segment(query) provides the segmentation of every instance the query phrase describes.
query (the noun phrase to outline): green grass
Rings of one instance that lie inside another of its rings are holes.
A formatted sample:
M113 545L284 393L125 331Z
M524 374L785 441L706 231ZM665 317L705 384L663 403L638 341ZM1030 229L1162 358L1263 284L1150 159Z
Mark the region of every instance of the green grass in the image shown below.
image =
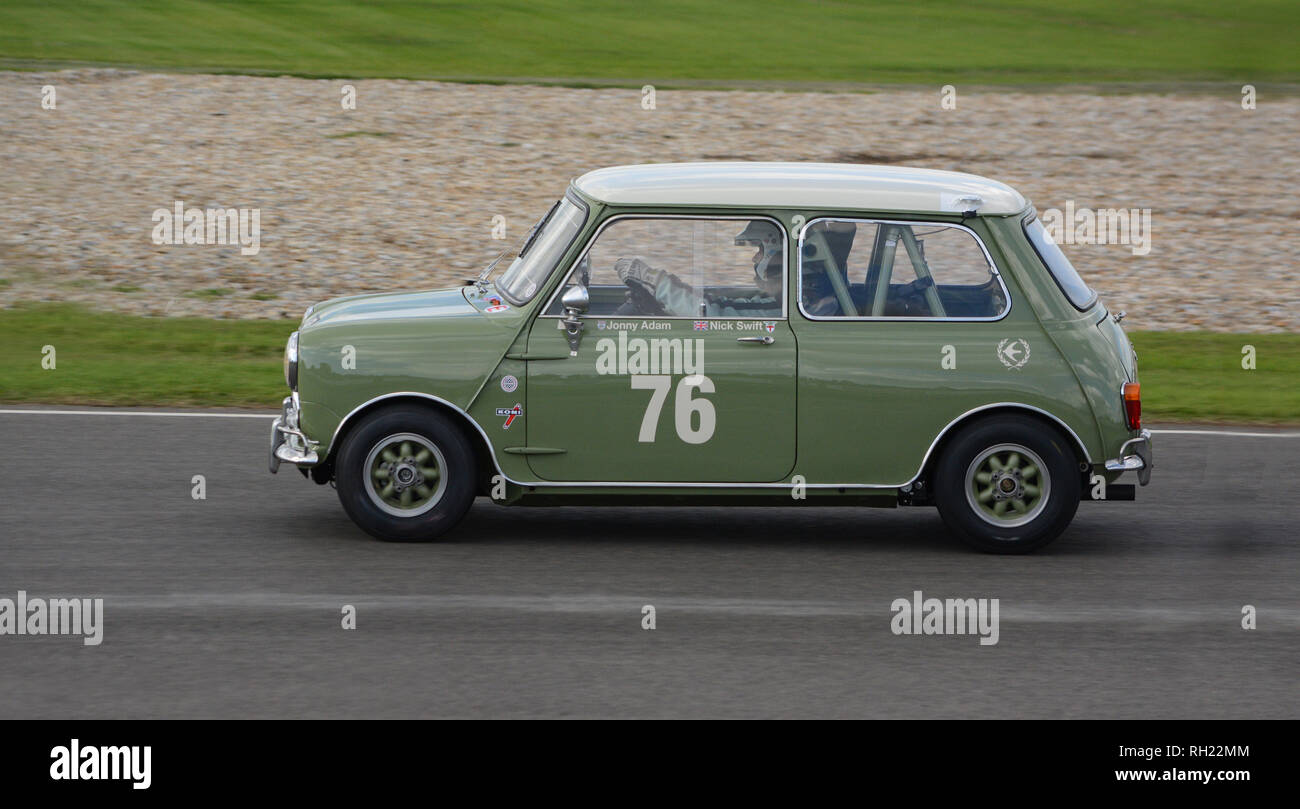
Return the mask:
M1183 421L1214 421L1236 423L1300 423L1300 334L1244 334L1137 332L1130 336L1138 353L1144 420ZM1242 348L1247 345L1255 347L1255 370L1244 370Z
M541 78L576 84L672 81L869 84L899 82L939 84L1138 81L1143 82L1224 81L1238 83L1293 82L1300 78L1300 5L1291 0L1154 0L1007 0L994 4L956 0L848 2L844 0L646 0L632 4L601 0L485 0L473 3L377 0L361 3L325 0L8 0L0 6L0 59L9 66L36 68L81 63L167 69L347 77L447 78L484 81Z
M272 407L285 395L281 359L285 340L297 324L291 321L226 321L186 318L152 318L90 311L67 304L41 304L0 311L0 393L0 402L136 405L244 406ZM1245 335L1194 333L1141 332L1131 335L1140 357L1144 417L1147 422L1300 423L1300 335ZM42 348L47 344L56 347L56 370L41 369ZM1242 370L1242 346L1249 344L1256 348L1256 370Z
M44 304L0 311L0 390L0 401L116 405L249 406L273 409L286 393L281 363L286 338L298 323L286 321L226 321L192 318L155 318L96 312L65 304ZM42 369L42 348L55 346L55 370Z

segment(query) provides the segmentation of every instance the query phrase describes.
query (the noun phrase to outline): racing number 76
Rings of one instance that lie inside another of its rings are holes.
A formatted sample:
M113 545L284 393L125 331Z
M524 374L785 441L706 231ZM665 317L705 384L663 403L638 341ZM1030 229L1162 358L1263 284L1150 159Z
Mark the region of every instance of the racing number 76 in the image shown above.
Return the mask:
M674 419L677 435L683 441L690 444L701 444L707 442L713 435L716 425L716 412L712 402L704 398L694 398L692 393L697 387L701 393L715 393L714 383L707 376L695 374L682 377L677 384L674 406ZM655 442L659 416L673 383L670 375L635 375L630 377L631 389L651 390L652 394L642 421L638 438L639 442ZM694 414L698 414L698 428L693 426Z

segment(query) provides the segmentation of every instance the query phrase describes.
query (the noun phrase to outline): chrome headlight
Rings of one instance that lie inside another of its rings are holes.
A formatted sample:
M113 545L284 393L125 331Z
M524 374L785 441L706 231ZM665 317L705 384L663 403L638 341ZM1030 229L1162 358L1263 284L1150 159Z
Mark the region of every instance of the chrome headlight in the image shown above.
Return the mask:
M298 354L299 334L296 330L289 337L286 345L283 362L285 379L290 389L296 391L298 383Z

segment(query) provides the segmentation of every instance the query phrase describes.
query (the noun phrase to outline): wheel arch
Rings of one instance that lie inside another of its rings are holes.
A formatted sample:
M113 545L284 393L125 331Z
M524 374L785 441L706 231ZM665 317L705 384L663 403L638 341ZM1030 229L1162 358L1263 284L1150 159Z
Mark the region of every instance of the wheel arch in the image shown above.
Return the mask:
M340 448L350 432L372 414L391 407L403 404L414 404L441 413L459 428L473 450L480 477L479 487L486 495L492 474L500 473L490 441L481 426L464 410L448 400L430 394L417 392L396 392L373 398L359 405L343 417L335 431L330 443L326 460L331 478Z
M1026 417L1056 431L1064 437L1073 449L1077 462L1092 465L1092 460L1080 436L1062 419L1046 410L1022 403L1002 402L982 406L966 412L949 422L934 439L923 460L918 479L930 478L935 465L953 438L968 426L983 420L1001 415Z

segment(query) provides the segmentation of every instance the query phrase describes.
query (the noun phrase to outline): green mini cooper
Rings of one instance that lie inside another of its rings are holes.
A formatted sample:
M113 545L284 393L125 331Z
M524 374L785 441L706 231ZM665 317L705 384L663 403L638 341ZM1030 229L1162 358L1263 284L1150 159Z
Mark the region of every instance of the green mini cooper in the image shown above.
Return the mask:
M319 484L334 482L344 509L368 533L390 541L430 540L454 528L478 495L506 505L757 505L936 506L951 531L981 551L1024 552L1044 546L1068 527L1081 499L1133 500L1136 487L1115 481L1128 470L1145 486L1152 467L1150 433L1142 429L1135 353L1121 328L1055 245L1025 198L1007 185L972 175L918 169L823 164L700 163L629 166L596 170L578 178L518 245L460 288L366 295L311 306L285 349L285 374L291 393L271 431L271 472L287 461Z

